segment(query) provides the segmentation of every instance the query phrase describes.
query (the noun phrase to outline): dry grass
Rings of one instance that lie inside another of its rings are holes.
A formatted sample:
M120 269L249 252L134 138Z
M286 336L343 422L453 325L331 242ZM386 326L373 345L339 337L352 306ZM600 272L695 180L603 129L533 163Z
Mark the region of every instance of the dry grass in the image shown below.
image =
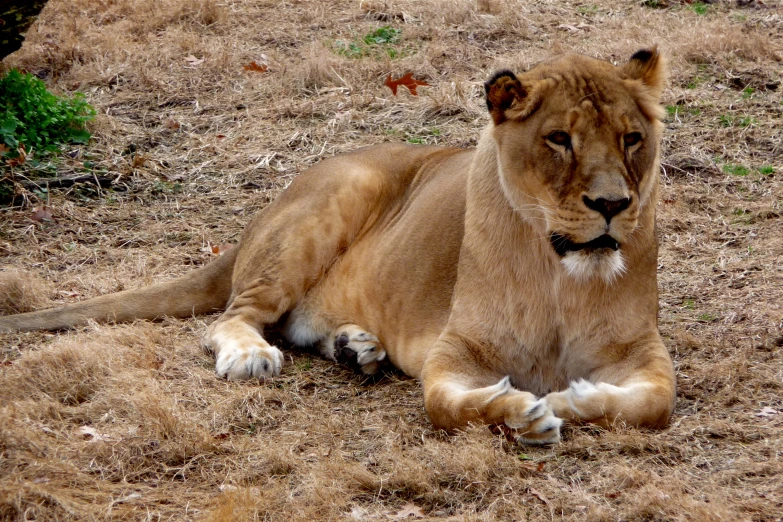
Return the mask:
M654 42L672 59L672 79L663 99L669 113L665 139L663 200L659 208L661 327L678 371L678 405L671 427L659 432L568 427L563 444L550 448L513 448L481 427L451 436L431 430L417 383L396 373L370 383L311 354L285 350L288 361L281 377L263 385L219 382L213 375L213 360L198 348L203 319L86 328L62 334L5 334L0 346L0 520L388 520L411 502L433 520L515 520L776 521L783 512L783 414L763 413L783 410L783 299L781 104L783 16L770 0L743 8L728 2L710 4L703 15L686 3L655 10L635 2L410 1L142 0L51 0L22 49L3 63L33 71L58 91L84 91L99 113L91 145L66 156L55 167L60 177L91 170L115 181L111 190L86 183L49 191L56 222L36 223L27 218L42 193L25 192L22 207L0 209L0 308L6 312L38 307L47 299L66 302L173 277L209 260L208 244L233 242L251 215L272 200L302 168L332 154L387 140L471 146L486 120L480 84L497 68L523 68L556 52L573 50L617 61ZM354 58L339 53L336 41L351 42L386 24L402 30L394 58L381 48ZM417 96L391 96L382 79L410 71L432 84ZM269 66L266 74L244 71L250 61Z

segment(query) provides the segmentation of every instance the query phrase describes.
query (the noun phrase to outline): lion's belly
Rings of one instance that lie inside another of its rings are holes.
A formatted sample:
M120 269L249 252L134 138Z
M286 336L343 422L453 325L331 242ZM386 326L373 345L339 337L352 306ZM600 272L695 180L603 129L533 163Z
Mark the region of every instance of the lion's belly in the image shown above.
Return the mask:
M464 225L465 173L459 168L465 161L454 161L454 169L444 169L452 160L447 160L438 172L414 184L400 208L389 213L351 245L293 312L294 322L290 330L315 339L323 337L323 332L344 324L354 323L379 337L391 362L411 376L418 377L427 351L440 334L448 319Z

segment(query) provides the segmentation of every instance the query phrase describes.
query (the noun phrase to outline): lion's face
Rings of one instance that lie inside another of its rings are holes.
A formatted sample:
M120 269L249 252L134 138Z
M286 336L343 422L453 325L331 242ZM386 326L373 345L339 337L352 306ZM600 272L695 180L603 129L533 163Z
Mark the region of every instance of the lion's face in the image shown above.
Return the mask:
M516 79L511 73L500 73L488 83L488 104L495 120L494 136L498 146L501 185L512 207L532 225L539 236L549 238L552 247L570 274L578 278L601 277L609 282L624 270L623 247L637 227L640 210L647 204L656 181L661 127L658 102L663 66L656 52L639 52L625 67L616 67L606 62L577 55L539 66Z

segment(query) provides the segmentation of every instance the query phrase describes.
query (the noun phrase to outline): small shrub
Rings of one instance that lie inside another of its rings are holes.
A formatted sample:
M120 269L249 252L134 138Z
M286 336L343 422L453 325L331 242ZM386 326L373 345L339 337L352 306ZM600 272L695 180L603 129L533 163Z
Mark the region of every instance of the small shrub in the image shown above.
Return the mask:
M43 81L30 74L23 74L13 69L0 79L0 142L11 150L5 155L12 158L21 144L28 151L34 149L39 152L56 152L63 143L87 143L91 135L84 125L95 116L95 111L86 101L83 95L77 92L73 97L57 96L48 91Z

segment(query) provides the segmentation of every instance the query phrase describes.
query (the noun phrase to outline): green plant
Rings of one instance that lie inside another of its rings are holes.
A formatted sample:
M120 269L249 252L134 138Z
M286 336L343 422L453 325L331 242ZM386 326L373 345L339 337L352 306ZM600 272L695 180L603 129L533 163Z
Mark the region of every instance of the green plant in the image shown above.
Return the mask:
M750 173L750 169L746 167L741 165L729 164L725 164L722 168L723 172L734 175L739 176L746 176Z
M700 75L695 75L686 85L687 89L695 89L705 82L707 79L704 77Z
M28 151L34 149L40 153L58 152L60 145L68 143L87 143L91 135L84 125L95 116L95 110L87 103L82 94L76 93L72 97L58 96L48 91L44 82L30 74L24 74L13 69L0 79L0 142L9 148L8 157L13 157L21 145Z
M337 53L350 58L360 58L374 54L379 50L391 58L396 58L406 54L393 47L393 45L399 43L403 30L394 28L390 26L383 26L364 35L361 39L345 40L339 40L335 41L335 47Z
M759 173L763 175L771 175L775 173L775 168L769 165L761 166L758 170Z
M365 35L363 39L364 43L369 46L374 45L393 44L398 42L401 36L402 30L394 28L390 26L384 26Z
M690 7L693 12L698 15L703 15L707 14L709 10L709 6L703 3L699 2L694 2Z
M406 142L413 144L432 144L437 142L433 139L438 137L442 135L441 130L435 127L431 127L433 128L424 129L424 131L416 134L410 133L406 134Z
M742 98L748 100L746 99L750 99L755 92L755 89L751 87L745 87L742 92Z
M729 127L733 125L733 120L732 116L728 115L719 115L718 118L719 124L723 127Z
M183 188L182 184L178 183L174 183L167 181L159 180L155 180L153 183L152 192L160 194L173 194L180 193Z

